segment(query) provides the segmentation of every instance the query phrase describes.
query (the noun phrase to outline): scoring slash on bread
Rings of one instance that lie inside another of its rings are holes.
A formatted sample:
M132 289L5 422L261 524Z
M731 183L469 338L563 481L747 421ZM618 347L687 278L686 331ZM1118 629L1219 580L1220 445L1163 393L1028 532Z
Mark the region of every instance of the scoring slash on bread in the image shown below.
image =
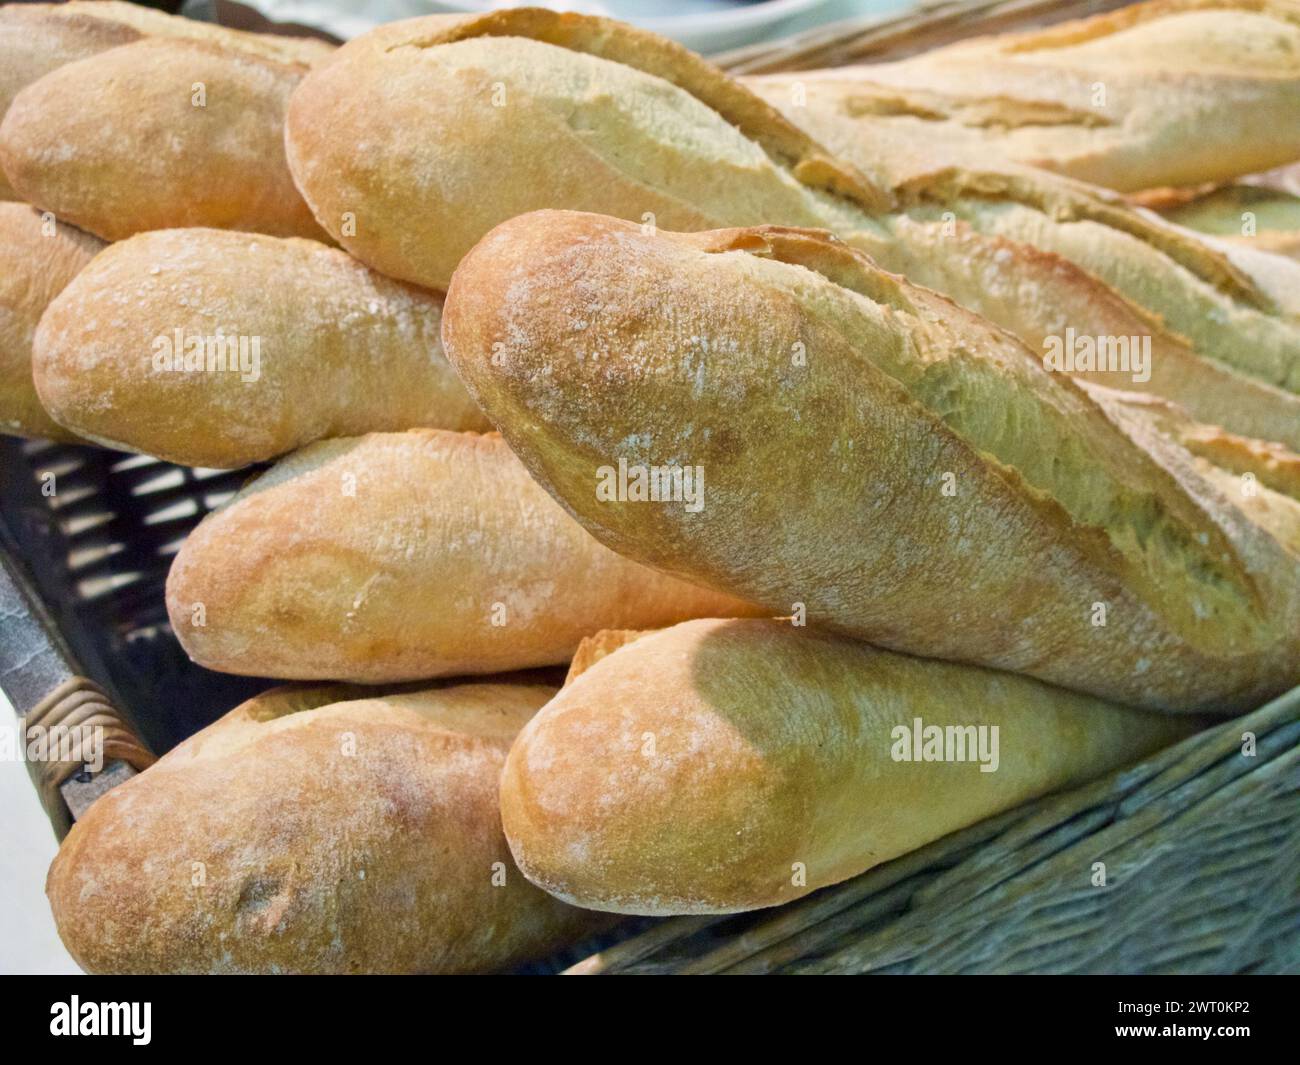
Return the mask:
M32 359L33 339L39 320L48 305L105 245L95 237L53 220L23 203L0 202L0 433L74 442L78 437L53 420L42 405L33 384Z
M890 648L1022 672L1114 700L1157 709L1230 711L1248 708L1300 681L1300 568L1292 548L1300 503L1269 488L1270 526L1251 520L1237 493L1204 476L1180 442L1068 375L1050 373L1014 338L934 293L887 273L828 234L770 226L682 236L596 215L548 211L522 216L497 228L460 264L444 310L444 345L463 381L526 466L596 537L620 554L788 614L803 602L809 620ZM694 467L702 471L706 497L699 508L600 497L600 469L625 462L628 468Z
M287 679L338 679L375 682L494 672L567 662L583 637L600 628L653 628L693 617L767 613L732 597L665 576L618 556L588 535L530 477L499 436L422 430L316 443L285 459L199 525L181 547L167 580L167 603L174 630L192 659L212 669Z
M151 231L112 245L99 254L45 311L35 338L32 373L42 402L56 421L86 438L189 465L229 468L268 459L320 438L425 426L476 431L489 427L444 358L439 337L442 297L377 274L343 252L312 241L209 229Z
M1228 180L1300 158L1300 6L1288 0L1153 0L1043 29L966 40L901 61L760 76L741 80L781 108L791 104L814 118L842 122L879 159L896 150L986 162L990 156L1043 168L1120 191Z
M147 230L191 225L249 230L281 236L324 237L294 185L284 159L283 120L289 94L309 68L212 41L150 37L61 66L18 92L0 124L0 165L18 196L109 241Z
M1047 338L1063 339L1068 328L1088 337L1147 336L1164 365L1148 382L1128 367L1108 366L1107 374L1125 387L1156 392L1185 405L1198 419L1300 448L1300 276L1276 256L1244 265L1110 194L1026 166L934 167L848 137L854 157L834 156L769 103L678 45L609 20L533 10L455 18L435 16L382 26L348 44L304 79L290 99L285 138L290 168L321 225L356 257L393 276L443 290L460 258L493 226L530 209L563 208L599 212L677 231L772 223L827 228L889 268L949 294L1040 350ZM814 113L789 111L821 136Z
M549 685L505 679L380 694L334 686L277 689L252 699L179 745L146 771L99 797L66 838L48 874L47 891L60 934L71 955L90 973L434 973L497 970L546 954L600 927L600 919L559 902L528 883L513 865L500 826L497 784L506 753L519 728L555 693Z
M1119 707L1026 678L958 664L922 661L777 620L696 620L638 638L589 665L525 726L507 758L501 784L502 820L514 859L529 880L562 899L590 909L650 915L724 913L782 904L846 878L1030 798L1086 781L1193 732L1193 722ZM914 736L928 725L960 734L962 761L925 761L923 748L903 749L898 730Z

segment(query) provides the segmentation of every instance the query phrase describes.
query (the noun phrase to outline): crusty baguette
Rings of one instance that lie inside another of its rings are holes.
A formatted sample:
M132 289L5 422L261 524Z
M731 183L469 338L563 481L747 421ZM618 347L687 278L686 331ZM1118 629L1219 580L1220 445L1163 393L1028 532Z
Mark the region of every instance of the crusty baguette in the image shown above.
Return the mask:
M1166 710L1241 710L1300 681L1300 561L1271 530L1251 522L1231 494L1199 475L1186 448L1044 365L1010 336L945 299L888 273L825 233L768 227L689 235L645 232L633 223L571 212L536 212L497 227L461 264L448 294L443 335L449 359L528 469L603 542L624 555L786 613L805 603L808 619L895 649L1009 669L1125 702ZM702 507L601 494L602 470L625 463L628 468L697 467L705 485ZM1279 495L1280 521L1300 527L1300 502Z
M871 145L839 130L854 157L837 159L793 124L815 118L809 108L789 109L788 116L692 54L656 36L605 20L531 10L458 18L433 17L386 25L349 43L304 79L290 100L285 134L290 167L321 224L355 255L385 273L444 289L457 262L492 226L530 209L588 209L681 231L769 223L828 228L890 268L952 295L1035 346L1068 330L1098 338L1128 324L1150 337L1163 365L1151 381L1125 380L1133 388L1164 391L1203 421L1221 420L1241 435L1273 435L1300 449L1300 311L1276 294L1287 285L1266 285L1185 231L1135 210L1117 196L1028 167L977 165L959 168L903 152L894 166L891 145ZM963 266L970 255L996 264L996 284L973 283Z
M207 519L184 542L167 579L167 602L174 629L191 658L210 669L290 679L337 679L376 682L492 672L567 662L583 636L605 627L657 627L692 617L764 613L734 598L681 582L622 558L598 544L535 484L499 436L418 430L317 443L287 458Z
M1032 680L975 667L917 659L770 620L697 620L642 637L602 658L567 685L523 730L508 755L501 786L502 819L515 861L529 880L560 898L591 909L654 915L730 912L780 904L853 875L1037 795L1086 781L1191 733L1192 722L1120 707ZM967 762L902 761L900 728L911 736L917 718L926 727L962 729ZM996 769L993 757L993 727L997 728Z
M59 4L8 3L0 7L0 117L20 89L67 63L150 36L177 37L213 41L272 59L313 63L331 54L333 47L320 40L248 33L163 13L119 0L73 0ZM18 198L0 172L0 199Z
M146 38L60 67L18 92L0 124L0 163L11 185L24 199L106 239L117 240L145 230L186 226L211 226L287 236L323 237L294 185L283 156L283 120L289 94L308 68L306 64L279 61L214 42L164 38Z
M53 12L70 5L34 5L9 3L0 7L0 117L6 112L12 100L21 89L54 70L68 63L139 39L142 34L128 25L87 16L69 17L52 17ZM10 200L19 198L0 171L0 199Z
M794 100L810 112L826 112L851 125L868 150L878 152L881 139L963 158L994 156L1050 170L1121 191L1226 180L1300 158L1300 6L1290 0L1153 0L1049 28L963 41L896 62L742 78L764 98Z
M0 203L0 433L72 442L78 437L53 420L40 403L33 383L32 360L33 335L47 305L103 247L103 242L66 224L60 224L23 203L5 202Z
M54 419L88 439L190 465L227 468L272 458L319 438L418 427L479 430L489 427L444 358L439 337L442 297L377 274L341 251L312 241L208 229L178 229L147 232L109 246L49 305L37 332L33 360L36 388Z
M592 916L565 906L529 885L513 865L500 828L497 779L508 748L519 728L555 691L549 685L503 680L380 694L332 686L276 689L245 703L187 740L143 773L99 797L66 838L49 872L47 891L61 937L73 957L88 971L110 973L379 973L460 972L499 969L548 952L594 928Z

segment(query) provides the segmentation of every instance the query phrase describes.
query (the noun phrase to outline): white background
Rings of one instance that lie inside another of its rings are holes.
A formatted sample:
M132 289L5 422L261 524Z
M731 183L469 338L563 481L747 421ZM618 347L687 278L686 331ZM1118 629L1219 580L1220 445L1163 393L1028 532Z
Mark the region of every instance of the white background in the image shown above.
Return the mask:
M66 974L80 971L61 944L44 893L45 875L57 849L54 834L39 802L25 763L0 759L0 816L5 818L0 847L0 974ZM10 704L0 692L0 726L16 726L16 717Z

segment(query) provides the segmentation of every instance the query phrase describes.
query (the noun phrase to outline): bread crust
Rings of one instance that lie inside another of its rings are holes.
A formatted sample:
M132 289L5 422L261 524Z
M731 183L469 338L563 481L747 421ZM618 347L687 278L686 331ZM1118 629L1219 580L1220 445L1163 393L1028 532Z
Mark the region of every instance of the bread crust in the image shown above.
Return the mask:
M382 693L333 686L275 689L240 706L172 750L148 770L102 795L73 827L50 868L47 891L61 938L86 971L105 973L390 973L489 971L545 954L597 927L591 918L530 886L513 866L500 828L497 781L508 747L521 726L554 692L547 685L497 681Z
M25 199L105 239L116 241L145 230L189 226L252 230L273 235L325 238L293 183L283 153L283 118L290 92L309 68L304 64L283 62L210 41L170 38L147 38L61 66L18 92L0 124L0 164L13 188Z
M0 433L70 442L80 439L52 419L40 402L33 382L32 359L33 337L42 314L50 302L104 246L101 241L66 224L43 220L41 213L20 202L0 202Z
M444 345L463 380L531 472L604 543L631 558L787 613L803 602L810 620L891 648L1018 671L1123 702L1166 710L1242 710L1297 683L1300 570L1283 542L1247 519L1231 496L1202 479L1178 442L1127 422L1066 375L1050 373L1013 338L944 299L885 272L828 234L767 227L699 234L647 234L629 222L569 212L539 212L499 226L464 260L452 284L444 316ZM673 462L703 467L708 499L701 508L601 501L592 490L599 467L620 461L648 467ZM1300 506L1282 498L1287 522L1300 523Z
M763 613L732 597L684 583L622 558L598 544L533 481L499 436L425 430L319 442L284 460L199 525L181 547L167 580L167 605L174 629L190 657L210 669L289 679L348 679L367 683L492 672L567 662L583 637L604 627L657 627L691 617Z
M316 39L249 33L173 15L118 0L72 0L56 4L9 3L0 8L0 117L21 89L63 65L150 36L208 40L267 59L314 64L332 53L334 46ZM0 172L0 200L20 198Z
M784 904L1043 793L1081 783L1192 732L1193 723L1118 707L1025 678L969 666L921 660L769 620L698 620L646 635L602 658L566 686L523 730L506 759L501 792L503 824L516 862L528 878L554 895L593 909L652 915L720 913ZM983 773L976 764L892 760L895 727L911 731L915 717L932 727L998 726L997 770Z
M34 373L41 399L58 422L90 439L189 465L225 468L271 459L319 438L426 426L480 431L490 427L447 363L439 338L442 297L382 276L338 250L313 241L210 229L175 229L144 233L106 248L47 309L35 338ZM159 369L160 361L189 359L198 344L220 336L244 343L242 361L228 369L209 369L205 350L192 368Z

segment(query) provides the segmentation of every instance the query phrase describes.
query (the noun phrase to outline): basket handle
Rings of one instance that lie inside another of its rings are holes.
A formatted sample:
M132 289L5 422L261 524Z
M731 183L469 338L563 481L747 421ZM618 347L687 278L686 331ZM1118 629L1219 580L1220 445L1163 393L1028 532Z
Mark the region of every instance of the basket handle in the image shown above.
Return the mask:
M83 814L93 800L123 779L149 767L156 759L116 709L102 687L82 676L71 676L55 687L22 718L25 752L36 751L43 756L27 761L40 800L60 838L70 829L72 821ZM99 766L93 773L87 771L88 763Z
M0 641L0 684L18 716L19 749L56 836L61 840L96 797L151 764L155 759L130 722L102 687L87 678L78 657L68 645L37 592L14 547L0 534L0 625L5 635Z

